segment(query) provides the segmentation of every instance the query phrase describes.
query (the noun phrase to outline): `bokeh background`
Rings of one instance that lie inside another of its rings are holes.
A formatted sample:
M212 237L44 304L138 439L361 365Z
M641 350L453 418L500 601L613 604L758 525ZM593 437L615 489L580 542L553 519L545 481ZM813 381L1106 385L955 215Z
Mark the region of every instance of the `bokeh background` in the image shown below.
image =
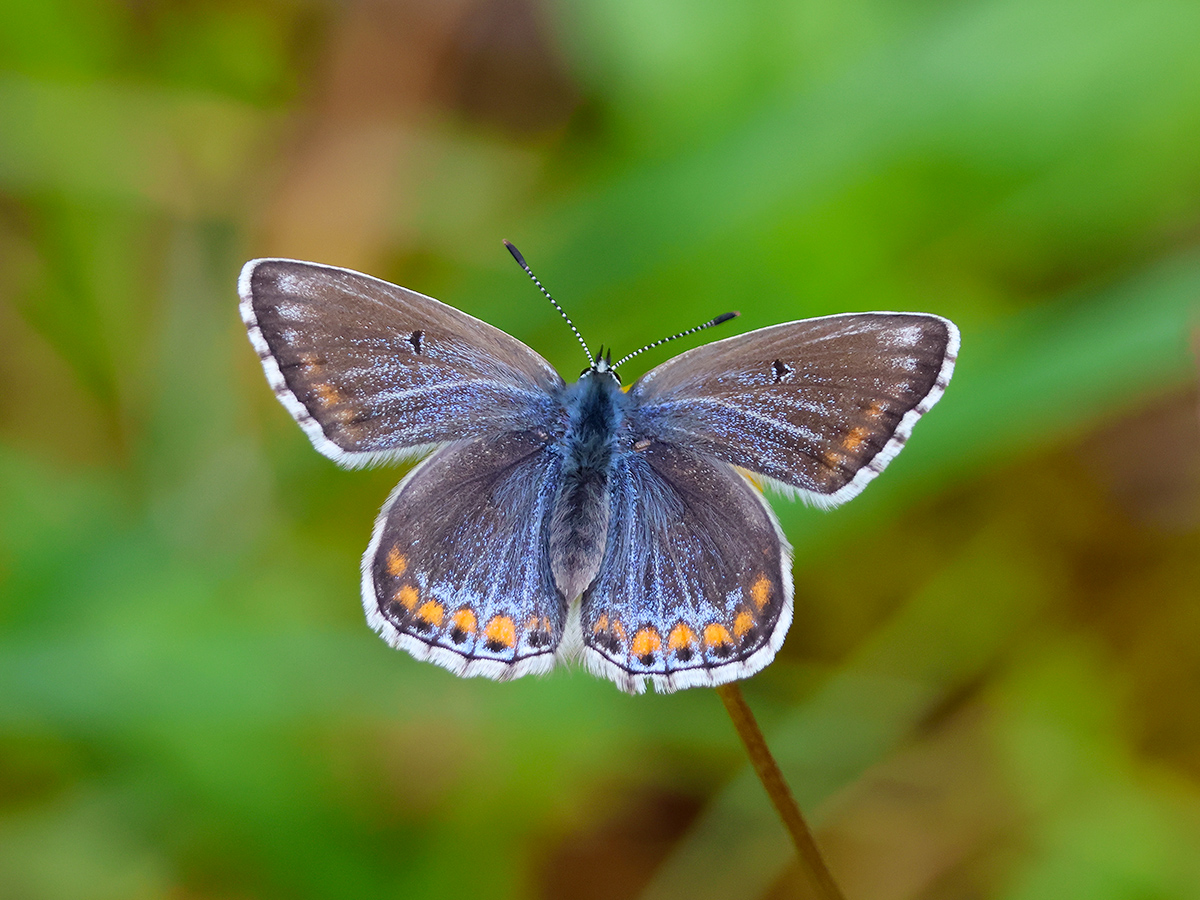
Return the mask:
M344 472L317 454L271 394L236 313L235 275L246 258L281 254L361 269L439 297L522 338L570 377L584 366L577 344L499 244L513 239L592 342L624 352L733 307L744 315L720 334L849 309L920 309L953 317L964 331L960 367L948 392L889 471L848 507L827 513L776 502L796 551L797 618L778 661L744 686L849 898L1192 898L1200 896L1200 422L1195 347L1200 314L1200 6L1193 0L741 0L723 3L688 0L5 0L0 6L0 896L13 900L161 898L785 898L806 896L784 837L711 690L631 698L578 670L507 684L462 680L389 649L362 623L357 568L375 513L402 470ZM646 354L648 368L689 343Z

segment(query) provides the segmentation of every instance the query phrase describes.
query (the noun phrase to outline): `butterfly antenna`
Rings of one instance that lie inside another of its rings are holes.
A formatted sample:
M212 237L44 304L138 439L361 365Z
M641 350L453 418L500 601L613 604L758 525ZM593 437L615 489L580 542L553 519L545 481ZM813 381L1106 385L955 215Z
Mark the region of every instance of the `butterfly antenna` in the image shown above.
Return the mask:
M505 239L504 244L515 260L533 281L538 288L559 312L570 328L582 346L588 358L590 367L595 367L595 359L578 330L565 311L544 287L528 266L524 258L515 246Z
M627 361L648 350L677 339L723 323L739 316L740 312L733 311L723 314L700 325L647 345L625 356L612 365L612 368L617 368Z

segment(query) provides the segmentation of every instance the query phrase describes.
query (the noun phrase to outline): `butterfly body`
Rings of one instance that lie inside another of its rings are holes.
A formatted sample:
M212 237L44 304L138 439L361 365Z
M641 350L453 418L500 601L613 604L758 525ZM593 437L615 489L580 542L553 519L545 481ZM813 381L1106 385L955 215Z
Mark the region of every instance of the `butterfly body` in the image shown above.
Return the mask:
M362 596L369 623L390 643L460 674L506 679L549 670L559 661L576 659L629 692L713 685L754 674L774 657L792 619L791 549L761 491L742 469L818 505L833 506L855 496L901 449L917 419L942 395L957 356L958 332L947 320L925 314L863 313L786 323L702 346L663 363L626 389L603 357L570 386L535 352L499 330L426 296L347 270L290 260L248 262L240 283L243 319L276 394L322 453L353 466L433 451L399 483L380 513L362 565Z
M549 551L555 583L563 597L577 598L594 581L602 560L611 506L609 489L615 461L622 451L621 445L628 442L626 416L627 399L613 373L590 369L564 393L562 413L567 425L555 449L562 454L561 476L550 522Z

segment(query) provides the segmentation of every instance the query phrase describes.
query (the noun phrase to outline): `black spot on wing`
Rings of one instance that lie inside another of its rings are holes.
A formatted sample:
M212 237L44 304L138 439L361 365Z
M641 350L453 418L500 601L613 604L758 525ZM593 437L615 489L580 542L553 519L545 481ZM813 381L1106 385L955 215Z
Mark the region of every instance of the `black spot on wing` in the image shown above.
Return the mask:
M613 632L603 632L596 639L596 643L603 649L612 654L618 653L622 648L621 642Z

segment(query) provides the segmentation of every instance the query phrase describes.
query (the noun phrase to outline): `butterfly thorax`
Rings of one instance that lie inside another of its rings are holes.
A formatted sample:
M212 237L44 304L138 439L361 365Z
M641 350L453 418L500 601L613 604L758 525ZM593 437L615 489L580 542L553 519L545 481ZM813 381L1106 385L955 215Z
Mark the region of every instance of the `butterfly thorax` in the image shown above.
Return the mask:
M562 477L555 499L549 534L550 563L555 583L567 602L578 596L594 581L603 558L609 518L609 482L627 397L612 373L593 369L585 372L579 381L567 389L564 395L564 407L568 415L568 424L562 439Z

